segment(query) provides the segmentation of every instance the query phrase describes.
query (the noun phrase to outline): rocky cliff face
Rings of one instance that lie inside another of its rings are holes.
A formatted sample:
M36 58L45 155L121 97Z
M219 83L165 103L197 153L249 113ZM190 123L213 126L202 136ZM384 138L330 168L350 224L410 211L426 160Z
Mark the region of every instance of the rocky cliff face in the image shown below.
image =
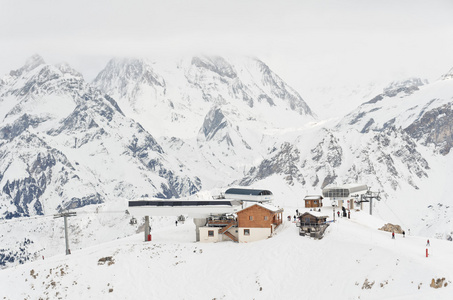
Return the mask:
M453 102L435 108L425 112L421 117L404 130L412 137L420 141L425 145L434 144L441 155L447 155L450 151L453 145Z
M2 204L0 208L2 216L6 218L48 213L104 202L109 195L137 197L143 192L160 197L177 197L197 192L202 186L198 178L187 175L177 166L182 164L173 158L168 158L158 142L138 124L126 118L114 100L88 85L78 73L66 65L53 66L45 64L42 58L35 56L29 60L25 66L11 73L3 79L0 96L0 103L4 109L1 116L0 135L0 154L2 161L0 168L0 179ZM108 174L114 167L120 174ZM119 190L121 186L128 186L129 191ZM132 190L141 190L129 194ZM115 164L120 164L119 171Z

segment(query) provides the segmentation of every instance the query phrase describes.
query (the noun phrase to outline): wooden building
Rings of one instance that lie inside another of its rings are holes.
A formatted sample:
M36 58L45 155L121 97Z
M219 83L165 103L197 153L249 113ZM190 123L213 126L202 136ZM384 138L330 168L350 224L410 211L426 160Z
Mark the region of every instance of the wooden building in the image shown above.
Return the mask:
M208 220L206 226L199 228L200 238L200 242L217 242L231 240L237 242L250 242L265 239L271 236L275 230L282 222L283 209L267 204L257 203L245 208L237 213L237 219L224 219L222 218L217 220L213 219Z
M239 242L248 242L265 239L272 235L276 227L282 223L282 219L283 209L267 204L258 203L237 212L238 231L238 238Z
M318 225L323 224L325 223L328 216L322 213L314 211L310 212L306 212L302 214L299 218L301 224Z
M323 197L320 195L306 195L304 199L306 208L315 208L321 207L323 206L322 201Z
M320 212L310 211L311 212L306 212L299 216L299 221L297 226L299 226L299 234L302 236L308 235L316 239L322 239L324 232L328 226L327 221L328 216Z

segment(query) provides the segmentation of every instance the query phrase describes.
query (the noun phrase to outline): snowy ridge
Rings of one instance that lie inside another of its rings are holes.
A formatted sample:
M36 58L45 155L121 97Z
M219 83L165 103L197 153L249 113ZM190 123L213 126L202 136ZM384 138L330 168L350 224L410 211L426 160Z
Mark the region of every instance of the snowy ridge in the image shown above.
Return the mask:
M8 299L27 297L37 298L42 297L73 299L85 298L90 299L108 298L127 299L137 298L212 299L248 299L291 298L298 297L302 292L314 299L338 298L345 299L449 299L451 295L452 262L449 258L453 245L449 241L432 240L428 249L430 256L425 258L426 238L408 235L404 238L398 233L393 241L390 233L376 230L384 224L378 219L368 216L362 212L353 212L350 219L345 218L329 226L323 239L317 240L300 237L294 223L285 221L274 236L267 240L246 244L227 242L212 244L192 243L195 225L190 220L177 227L169 225L153 231L153 242L144 243L141 234L84 249L67 256L59 255L0 272L0 281L9 287L3 294ZM430 287L430 282L443 279L440 289Z

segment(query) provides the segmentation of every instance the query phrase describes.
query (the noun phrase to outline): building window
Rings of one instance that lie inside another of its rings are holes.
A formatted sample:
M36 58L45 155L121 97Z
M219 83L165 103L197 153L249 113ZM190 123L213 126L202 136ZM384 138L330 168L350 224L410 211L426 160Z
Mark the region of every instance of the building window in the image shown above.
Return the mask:
M268 216L264 216L264 220L267 221L268 220Z
M250 229L244 229L244 234L245 236L249 236L250 234Z
M210 237L214 237L214 231L213 230L209 230L208 232L208 236Z
M249 220L252 221L253 220L253 216L249 216Z

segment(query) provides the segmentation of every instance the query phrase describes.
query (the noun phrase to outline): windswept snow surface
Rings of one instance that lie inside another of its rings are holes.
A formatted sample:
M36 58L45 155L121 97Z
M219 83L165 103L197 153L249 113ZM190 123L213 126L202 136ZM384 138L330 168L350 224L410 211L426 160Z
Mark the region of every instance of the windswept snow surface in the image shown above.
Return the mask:
M441 240L431 240L430 255L426 257L426 238L408 235L404 238L398 234L393 241L390 233L377 230L385 222L362 212L353 211L350 219L342 218L336 223L331 224L322 240L316 240L298 235L298 229L293 222L285 221L272 238L258 242L241 244L230 242L208 244L195 242L195 227L191 219L176 227L170 223L152 232L153 242L143 242L143 233L76 251L71 256L59 255L3 270L0 274L2 299L142 299L305 299L431 299L451 299L452 294L453 262L451 258L453 243ZM438 289L430 288L432 278L445 278L446 286ZM112 256L112 263L98 264L98 259ZM332 210L325 206L322 211L331 216Z

